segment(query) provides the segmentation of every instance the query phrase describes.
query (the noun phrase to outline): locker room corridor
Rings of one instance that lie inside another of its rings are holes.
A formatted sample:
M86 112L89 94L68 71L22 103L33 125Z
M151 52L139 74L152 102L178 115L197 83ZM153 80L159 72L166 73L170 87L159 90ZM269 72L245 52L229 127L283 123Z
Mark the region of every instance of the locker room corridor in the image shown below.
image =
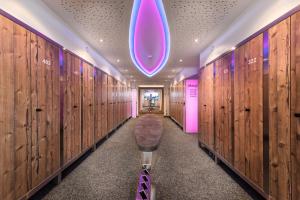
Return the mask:
M300 200L300 0L0 0L0 200L252 200Z
M152 170L153 178L157 188L157 199L168 200L189 200L196 199L203 200L207 199L214 200L226 199L231 200L245 200L252 199L236 182L209 157L199 149L197 142L197 137L184 134L180 128L169 119L164 118L164 132L160 147L157 152L157 160ZM111 138L87 158L63 180L61 184L53 188L43 199L46 200L60 200L83 199L87 200L104 199L124 200L125 199L134 199L135 195L137 182L136 175L139 171L140 167L140 151L138 151L132 131L137 120L131 120L113 134Z

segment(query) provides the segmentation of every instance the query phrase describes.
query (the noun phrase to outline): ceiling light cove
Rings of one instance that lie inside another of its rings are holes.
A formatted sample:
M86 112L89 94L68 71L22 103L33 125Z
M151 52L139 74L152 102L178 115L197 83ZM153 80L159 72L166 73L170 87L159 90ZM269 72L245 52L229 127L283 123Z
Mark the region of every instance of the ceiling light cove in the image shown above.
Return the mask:
M144 74L149 77L152 77L160 71L166 64L168 60L170 52L170 34L167 19L165 12L164 7L162 0L134 0L131 17L129 32L129 46L131 58L136 67Z

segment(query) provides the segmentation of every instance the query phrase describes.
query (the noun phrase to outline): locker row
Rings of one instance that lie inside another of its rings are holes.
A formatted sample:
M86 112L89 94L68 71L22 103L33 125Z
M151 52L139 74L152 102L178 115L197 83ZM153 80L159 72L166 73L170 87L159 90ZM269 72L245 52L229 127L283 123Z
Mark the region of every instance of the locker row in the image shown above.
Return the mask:
M299 117L300 93L300 64L299 60L300 54L300 13L298 12L257 34L253 37L237 46L235 50L226 54L206 65L199 73L199 143L213 152L216 156L230 167L266 198L282 200L292 199L296 200L300 199L300 146L299 129L300 121Z
M131 116L131 96L129 87L113 78L79 57L46 38L31 31L5 17L0 15L0 130L0 200L25 199L29 197L82 155L90 149L95 147L97 142L101 140L125 121Z
M254 188L258 192L266 198L282 200L300 200L300 114L300 11L292 15L256 34L252 37L238 45L235 50L226 53L200 69L198 76L198 130L199 144L214 154L217 160L221 160ZM170 116L182 126L184 115L181 111L184 106L184 91L182 82L170 87Z

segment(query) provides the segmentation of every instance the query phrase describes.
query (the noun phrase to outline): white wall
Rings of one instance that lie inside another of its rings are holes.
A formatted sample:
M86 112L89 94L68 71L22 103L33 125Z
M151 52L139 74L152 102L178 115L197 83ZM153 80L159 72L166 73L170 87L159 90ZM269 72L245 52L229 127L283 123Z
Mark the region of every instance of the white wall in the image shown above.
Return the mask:
M97 52L89 45L77 34L59 17L40 0L0 0L0 9L1 9L33 28L61 45L65 48L73 52L84 59L96 66L107 73L113 76L120 81L127 81L118 70L117 70Z
M181 81L194 75L198 73L199 70L198 67L188 67L190 68L186 68L181 71L181 72L176 75L171 84L175 84Z
M300 0L261 0L244 11L242 15L236 20L233 23L227 30L203 51L201 52L200 57L200 67L202 67L209 62L213 60L224 53L228 51L242 41L266 26L294 8L300 5Z

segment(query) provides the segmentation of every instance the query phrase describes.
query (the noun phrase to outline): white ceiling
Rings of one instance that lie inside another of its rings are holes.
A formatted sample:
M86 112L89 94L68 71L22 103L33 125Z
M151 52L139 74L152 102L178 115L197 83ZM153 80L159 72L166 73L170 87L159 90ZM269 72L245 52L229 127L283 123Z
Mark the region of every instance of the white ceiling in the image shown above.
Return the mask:
M136 80L138 84L163 84L173 79L182 69L187 68L198 67L199 63L199 53L214 40L249 6L259 0L163 0L169 24L171 37L171 52L169 60L166 66L162 71L152 78L148 78L137 70L130 59L128 40L130 19L133 0L90 0L86 1L82 0L43 0L46 4L89 43L125 76L129 79ZM178 62L181 58L184 62ZM198 38L198 42L194 41Z

